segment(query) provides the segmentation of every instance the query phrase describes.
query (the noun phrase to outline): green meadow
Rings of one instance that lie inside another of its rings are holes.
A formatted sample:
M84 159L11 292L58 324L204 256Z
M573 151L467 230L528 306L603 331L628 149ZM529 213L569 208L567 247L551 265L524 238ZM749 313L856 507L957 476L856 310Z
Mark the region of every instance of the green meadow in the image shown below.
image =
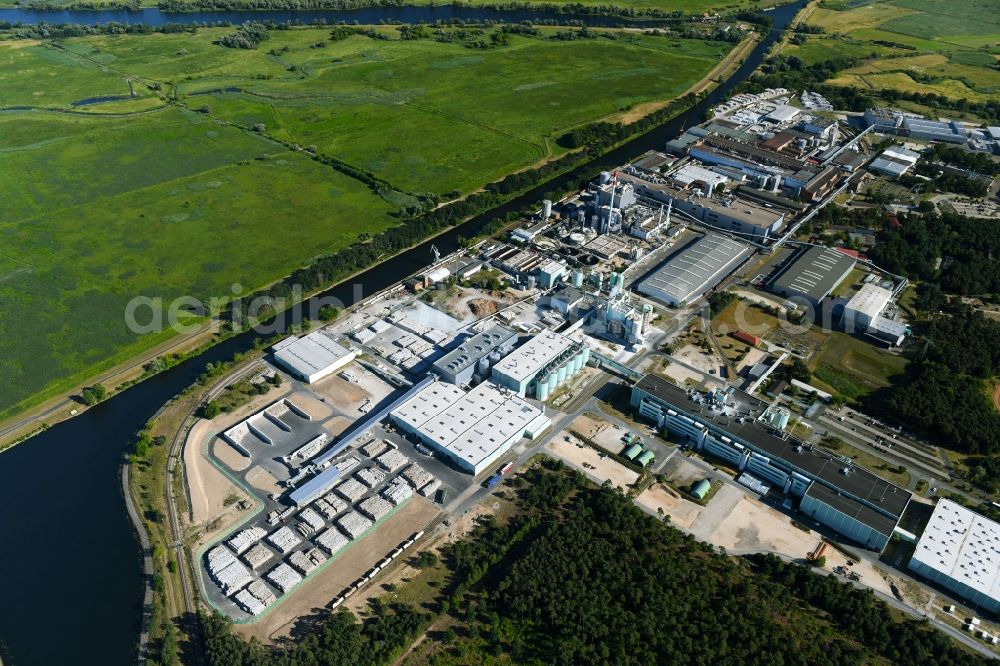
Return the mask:
M423 193L438 195L472 191L506 174L561 154L554 140L577 125L619 115L639 104L673 98L707 74L731 46L725 43L635 35L617 39L553 40L552 29L537 37L513 37L507 46L483 49L429 40L400 40L394 28L379 28L390 40L356 36L333 42L328 29L277 30L256 50L225 49L213 42L232 29L199 30L196 34L104 36L48 42L1 42L0 52L0 246L0 414L12 413L87 380L91 376L167 339L169 334L137 336L125 326L125 308L133 296L227 298L235 282L248 291L271 283L318 256L338 250L398 223L399 207ZM391 184L392 190L379 192L289 146L305 146L368 171Z
M995 0L964 0L959 3L948 0L882 0L839 10L819 8L807 19L809 24L822 28L826 34L809 36L805 44L789 46L786 53L800 57L807 65L837 55L865 58L864 64L844 71L830 83L879 90L893 89L905 92L933 93L956 99L965 99L981 102L993 100L1000 91L1000 19Z

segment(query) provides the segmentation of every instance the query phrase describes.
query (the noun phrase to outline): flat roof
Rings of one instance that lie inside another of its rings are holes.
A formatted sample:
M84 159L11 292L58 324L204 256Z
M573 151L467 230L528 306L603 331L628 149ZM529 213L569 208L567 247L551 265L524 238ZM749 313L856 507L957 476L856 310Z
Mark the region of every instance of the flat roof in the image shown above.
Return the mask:
M498 347L512 339L516 334L514 330L498 324L465 340L457 347L435 362L434 368L456 374L476 363L482 358L488 355Z
M352 351L340 344L325 332L318 330L284 345L275 352L275 358L286 366L303 375L313 375L326 369L352 353Z
M670 175L671 179L686 186L699 181L714 186L727 182L729 178L703 167L690 163L684 165Z
M863 285L851 298L845 306L845 311L852 311L864 314L873 319L879 315L884 309L891 298L892 291L871 283Z
M813 482L808 488L805 495L820 501L838 511L874 529L883 535L891 536L898 520L889 517L861 503L843 495L822 484Z
M531 338L524 344L509 354L494 366L494 371L519 382L525 381L532 376L574 344L572 340L554 331L544 330Z
M750 245L716 234L710 233L698 239L670 257L651 275L640 282L638 288L640 292L653 296L664 294L678 303L684 302L693 295L702 293L724 277L752 252Z
M787 290L802 293L817 302L826 297L833 289L856 264L855 259L833 249L820 246L812 246L790 262L772 282L772 290Z
M433 404L427 401L412 405L420 400L420 393L392 413L395 418L405 420L406 424L454 455L475 465L489 457L512 438L522 434L531 423L544 416L544 411L511 391L501 389L486 381L468 392L447 384L451 390Z
M341 470L335 465L324 470L294 490L289 496L292 503L298 506L302 506L311 502L323 495L337 481L341 474Z
M869 170L890 174L894 176L899 176L905 174L912 165L900 162L896 160L883 157L878 157L870 163Z
M789 105L780 105L765 116L767 119L779 122L784 122L794 118L802 111L799 109Z
M926 567L939 572L993 599L1000 601L1000 524L950 500L942 498L938 502L926 527L917 544L913 557Z
M766 456L780 460L804 474L840 491L844 494L862 499L872 507L878 506L881 510L876 513L900 517L911 498L911 493L884 480L852 462L850 466L851 472L845 475L842 471L849 464L825 449L804 445L794 437L781 438L754 418L741 423L713 412L699 414L700 405L693 403L685 390L660 377L646 374L636 383L638 388L672 405L692 418L746 442ZM763 411L767 404L751 396L738 392L745 403L757 410ZM884 524L877 521L872 527L880 530ZM726 424L716 423L715 418L724 419Z
M451 383L439 381L429 384L392 412L394 418L405 423L413 429L417 429L431 418L445 410L464 396L466 392Z

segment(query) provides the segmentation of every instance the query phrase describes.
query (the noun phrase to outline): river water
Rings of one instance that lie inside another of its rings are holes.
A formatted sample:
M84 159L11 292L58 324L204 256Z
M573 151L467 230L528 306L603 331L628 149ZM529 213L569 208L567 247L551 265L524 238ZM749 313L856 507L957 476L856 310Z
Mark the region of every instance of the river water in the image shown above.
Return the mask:
M120 481L120 468L128 438L166 401L193 382L207 363L231 358L234 353L253 347L253 332L229 340L161 374L147 380L72 419L59 424L0 455L0 506L4 507L0 524L0 642L5 666L84 664L112 666L134 662L141 611L142 571L138 541L124 507ZM435 238L432 242L445 254L458 248L459 237L469 237L502 214L530 205L550 190L597 171L622 164L678 135L681 129L700 122L706 109L722 100L759 65L770 46L804 2L800 1L769 12L776 27L755 49L733 76L687 113L556 179ZM327 292L345 303L353 303L359 295L372 294L426 267L431 257L430 240ZM399 17L398 8L384 13Z
M380 7L345 10L257 11L202 11L178 13L168 13L155 8L146 8L134 11L120 10L64 10L0 9L0 21L28 24L46 23L51 24L77 23L87 25L110 22L156 26L171 24L193 24L222 22L237 23L253 20L266 20L281 23L358 23L364 25L375 25L381 22L410 24L457 20L472 22L495 21L509 23L528 21L536 22L555 20L563 24L576 23L593 27L618 27L626 23L624 19L610 16L580 15L525 9L506 11L481 7L441 5L435 6ZM627 24L632 27L653 27L667 23L670 19L629 19Z

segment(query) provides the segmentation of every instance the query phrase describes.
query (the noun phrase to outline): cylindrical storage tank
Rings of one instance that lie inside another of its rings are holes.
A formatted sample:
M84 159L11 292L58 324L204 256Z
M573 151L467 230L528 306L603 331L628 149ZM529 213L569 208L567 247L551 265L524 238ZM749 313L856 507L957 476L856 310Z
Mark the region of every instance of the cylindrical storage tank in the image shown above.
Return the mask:
M578 288L582 287L583 279L583 275L582 271L577 270L572 273L572 285Z
M537 383L536 388L536 395L538 400L543 402L548 399L549 393L549 388L546 382L542 381Z
M605 184L611 181L611 173L607 171L601 171L599 177L599 184Z
M589 360L590 355L590 351L589 347L584 347L583 352L582 350L583 358L583 362L586 364Z
M528 290L534 290L536 287L536 277L534 276L529 276L527 280L527 286Z
M566 365L562 365L556 372L557 378L557 383L562 384L566 379L567 373L567 369Z
M542 200L542 215L543 219L547 220L551 216L552 208L552 201L547 199Z
M572 362L572 368L573 374L579 372L582 368L584 364L583 355L582 351L573 356Z
M558 378L556 373L551 373L547 379L547 383L550 393L555 390L558 386Z
M790 417L790 413L786 411L782 410L779 414L778 425L779 429L784 430L787 426L789 422Z
M489 357L484 357L479 360L478 365L478 373L482 375L482 374L486 374L490 367Z

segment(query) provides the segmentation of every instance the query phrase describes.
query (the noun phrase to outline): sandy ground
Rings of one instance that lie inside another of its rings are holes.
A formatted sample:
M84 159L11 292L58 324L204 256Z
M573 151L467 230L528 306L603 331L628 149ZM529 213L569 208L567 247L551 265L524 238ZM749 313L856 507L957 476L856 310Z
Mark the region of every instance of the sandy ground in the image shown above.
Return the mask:
M240 490L205 457L202 447L206 437L217 430L219 426L207 421L201 421L192 428L184 448L184 464L190 493L192 524L198 525L210 520L223 510L223 501L229 493Z
M320 401L305 391L300 390L288 396L288 400L309 415L313 421L322 421L333 414L333 409L327 404Z
M258 465L251 470L245 477L246 482L255 488L267 494L280 493L282 489L279 485L278 480L266 469Z
M612 453L619 454L625 446L622 438L626 431L616 424L586 415L581 415L572 421L567 429L577 432L591 440L599 446Z
M686 485L690 485L699 480L706 478L706 474L703 470L687 461L685 456L677 455L672 460L673 463L669 470L665 470L668 478L673 485L682 487Z
M677 351L674 356L694 367L702 370L703 372L708 373L713 370L717 372L722 362L717 356L705 354L701 349L690 344L687 344Z
M610 480L613 485L624 490L638 479L638 474L628 469L610 458L601 458L599 453L594 449L584 444L567 432L562 430L544 448L597 484L603 484L605 480ZM565 441L566 436L570 438L570 442ZM585 463L592 467L584 467Z
M735 293L740 297L759 304L769 307L781 307L782 300L769 298L760 294L761 293L743 289L736 289Z
M253 624L235 625L235 631L245 637L255 637L264 642L271 642L280 637L287 635L298 617L323 610L345 587L350 585L401 542L428 524L440 511L434 504L422 497L413 497L404 507L351 547L322 571L311 578L282 603L259 621ZM363 589L378 587L386 579L380 574ZM399 567L401 563L393 566L389 571Z
M729 517L736 506L742 498L746 497L740 489L728 484L721 487L702 510L700 514L692 524L690 530L697 539L711 542L712 537L721 524ZM794 529L789 522L789 527Z
M762 360L766 356L766 352L762 350L754 348L750 348L742 360L736 365L737 372L741 372L744 368L751 367Z
M722 520L712 535L710 541L716 545L737 553L744 552L762 552L771 551L784 554L794 558L804 558L821 542L817 533L808 533L794 526L789 517L756 500L744 495L735 505L729 515Z
M340 377L338 373L334 373L311 386L317 394L324 396L331 404L348 413L356 412L366 398L371 397L369 393L359 385L346 380ZM362 367L355 364L350 364L344 369L350 372L362 382Z
M335 416L324 423L324 430L328 431L333 436L337 436L354 423L354 420L341 416Z
M217 437L211 444L213 455L226 466L235 471L241 471L247 469L250 464L250 459L220 437Z
M660 484L654 484L635 498L636 503L654 512L661 508L664 514L670 517L670 524L685 530L689 529L700 514L702 507L678 496L673 490Z
M703 378L700 374L680 364L672 362L668 362L666 366L661 371L669 376L682 386L689 381L695 385L700 384Z

